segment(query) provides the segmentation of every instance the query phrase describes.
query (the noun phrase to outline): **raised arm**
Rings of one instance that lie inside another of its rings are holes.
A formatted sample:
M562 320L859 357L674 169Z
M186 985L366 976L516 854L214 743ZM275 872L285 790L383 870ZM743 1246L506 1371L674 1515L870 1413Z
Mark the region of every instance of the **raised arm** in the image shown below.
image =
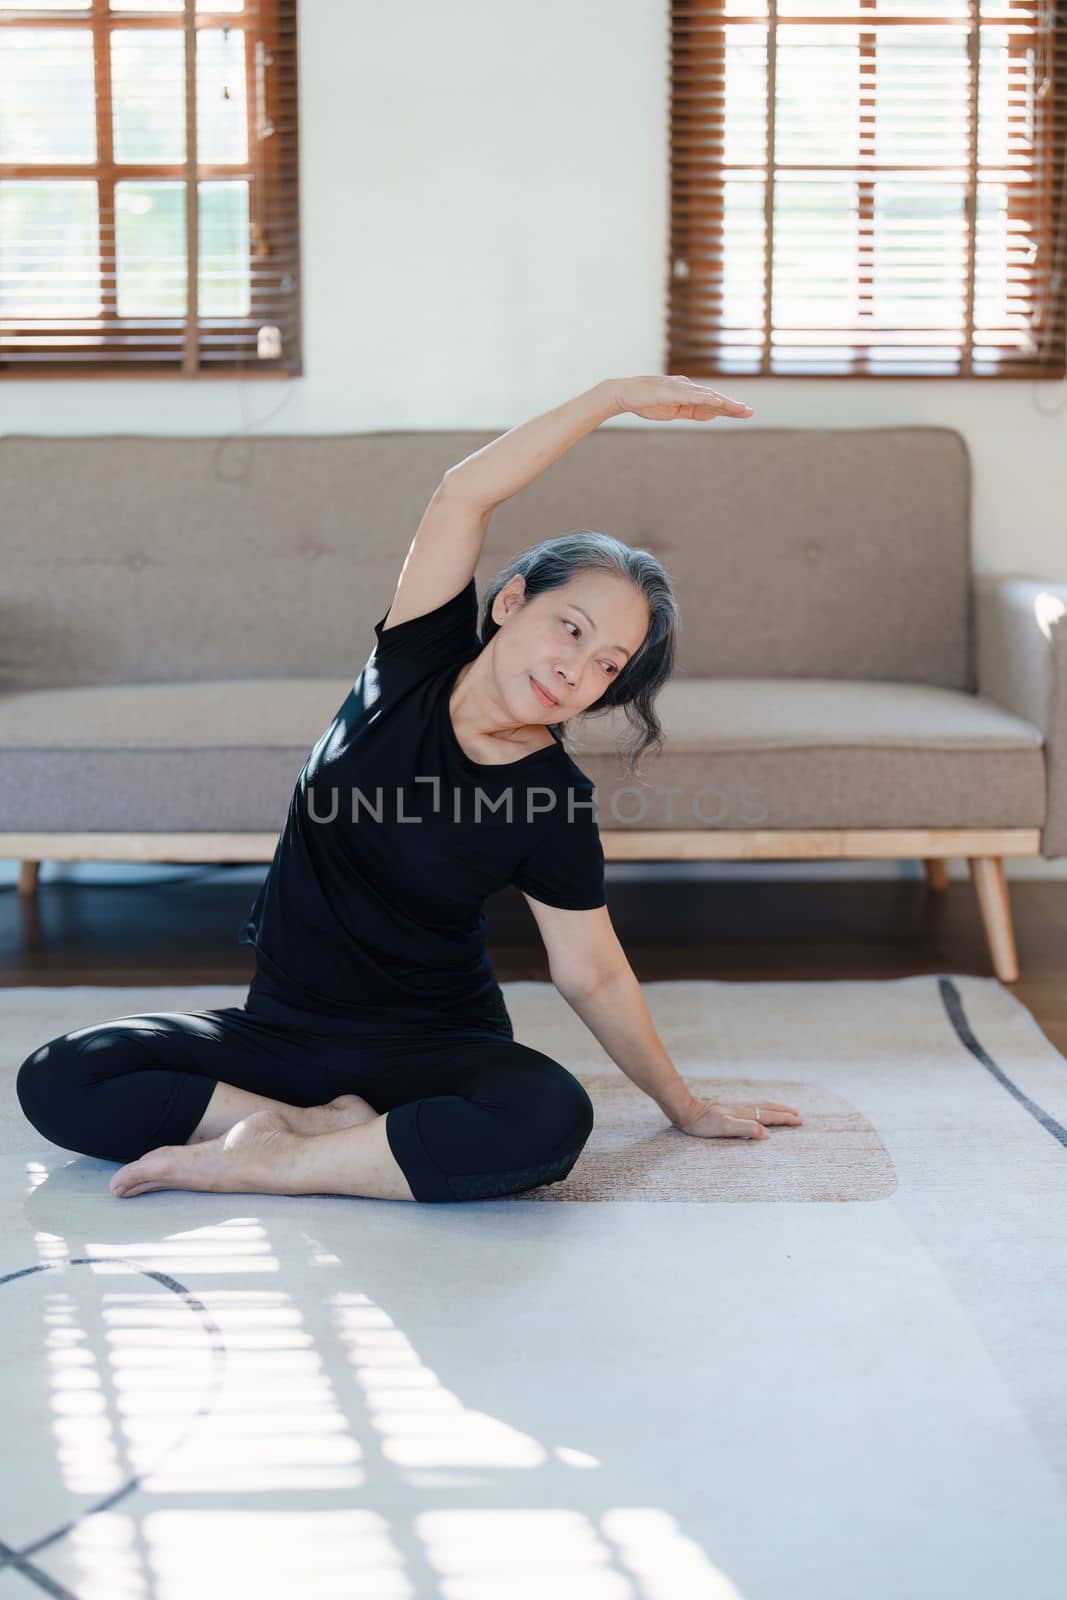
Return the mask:
M446 479L461 487L466 498L490 511L528 485L571 447L605 421L620 413L615 382L608 380L515 427L448 470Z
M469 582L480 558L492 511L479 507L452 486L447 473L433 495L419 524L402 567L393 600L383 624L383 630L434 610L461 592Z
M494 508L529 483L576 442L618 411L612 388L607 381L514 428L446 471L422 518L403 565L384 629L435 609L460 592L474 576Z
M650 420L713 420L719 416L745 417L752 408L682 376L655 376L608 379L503 434L446 471L420 523L405 560L384 628L424 614L451 599L467 585L476 570L493 510L530 483L574 445L608 419L628 411Z
M650 420L682 420L711 421L720 415L740 419L751 415L753 408L683 376L650 375L602 381L576 397L516 427L449 469L446 478L461 486L468 499L490 511L530 483L577 442L609 418L628 412Z

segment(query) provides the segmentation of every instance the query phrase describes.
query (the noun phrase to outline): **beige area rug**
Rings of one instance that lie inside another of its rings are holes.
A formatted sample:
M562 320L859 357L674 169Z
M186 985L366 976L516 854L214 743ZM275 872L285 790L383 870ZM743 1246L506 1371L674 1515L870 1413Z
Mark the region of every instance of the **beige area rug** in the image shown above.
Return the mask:
M642 986L654 1023L676 1067L697 1096L726 1101L778 1100L799 1110L802 1127L773 1127L767 1140L696 1139L671 1126L655 1103L626 1078L551 985L524 981L502 984L516 1037L564 1063L586 1085L597 1113L593 1133L568 1179L500 1198L512 1202L872 1202L891 1197L909 1167L926 1189L943 1173L946 1182L981 1185L991 1162L1023 1161L1032 1176L1067 1158L1067 1062L1044 1036L1027 1009L994 979L936 974L883 982L741 983L718 981L651 982ZM244 1003L245 989L231 986L22 988L0 991L0 1011L8 1072L43 1040L91 1022L146 1011L194 1011Z
M693 1138L670 1125L650 1099L629 1083L550 985L523 982L503 985L516 1036L564 1062L586 1086L597 1112L593 1134L568 1179L505 1200L751 1202L884 1200L896 1191L902 1161L936 1183L936 1172L972 1171L1005 1145L1005 1125L1023 1127L1048 1153L1067 1159L1067 1062L1041 1031L1030 1012L996 979L935 975L880 982L742 983L715 981L656 982L642 986L655 1026L679 1072L697 1096L724 1101L775 1100L794 1107L804 1119L801 1127L774 1127L765 1141Z

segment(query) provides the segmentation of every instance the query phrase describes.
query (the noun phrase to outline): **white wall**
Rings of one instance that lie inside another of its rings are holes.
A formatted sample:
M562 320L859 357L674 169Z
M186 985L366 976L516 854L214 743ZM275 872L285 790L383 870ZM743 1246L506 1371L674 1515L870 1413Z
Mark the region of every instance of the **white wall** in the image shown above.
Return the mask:
M0 434L259 434L455 427L501 431L607 376L663 372L668 228L668 7L665 0L544 0L533 5L487 0L300 0L301 208L305 374L292 380L0 382ZM1064 383L765 379L715 382L756 407L749 426L870 426L922 423L955 427L968 441L973 463L975 566L1067 582L1067 393ZM627 417L604 426L654 426Z

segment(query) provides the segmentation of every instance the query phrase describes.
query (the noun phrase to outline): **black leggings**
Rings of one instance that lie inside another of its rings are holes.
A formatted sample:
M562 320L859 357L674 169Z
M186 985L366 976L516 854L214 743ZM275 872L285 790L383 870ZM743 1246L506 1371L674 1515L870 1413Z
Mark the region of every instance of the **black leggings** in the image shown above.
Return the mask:
M188 1013L168 1012L125 1016L60 1035L34 1051L19 1068L16 1091L24 1114L41 1134L63 1148L124 1164L159 1146L184 1144L199 1124L218 1080L297 1107L324 1104L342 1093L356 1093L386 1117L387 1141L418 1202L482 1199L563 1180L574 1165L593 1128L593 1106L583 1085L557 1061L493 1028L397 1019L371 1025L302 1011L250 991L244 1005Z

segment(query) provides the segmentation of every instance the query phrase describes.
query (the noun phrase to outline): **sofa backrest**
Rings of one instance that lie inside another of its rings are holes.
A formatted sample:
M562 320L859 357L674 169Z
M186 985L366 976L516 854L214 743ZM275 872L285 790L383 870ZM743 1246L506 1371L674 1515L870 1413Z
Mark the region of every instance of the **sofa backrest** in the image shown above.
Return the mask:
M232 676L344 675L358 671L373 645L373 624L387 611L413 532L442 473L504 430L317 435L0 437L0 550L0 689L67 683L182 681ZM496 511L476 577L480 597L505 562L531 543L577 528L599 529L654 552L671 575L680 602L679 675L879 679L973 690L969 455L959 432L934 426L847 429L785 428L719 423L599 428Z

